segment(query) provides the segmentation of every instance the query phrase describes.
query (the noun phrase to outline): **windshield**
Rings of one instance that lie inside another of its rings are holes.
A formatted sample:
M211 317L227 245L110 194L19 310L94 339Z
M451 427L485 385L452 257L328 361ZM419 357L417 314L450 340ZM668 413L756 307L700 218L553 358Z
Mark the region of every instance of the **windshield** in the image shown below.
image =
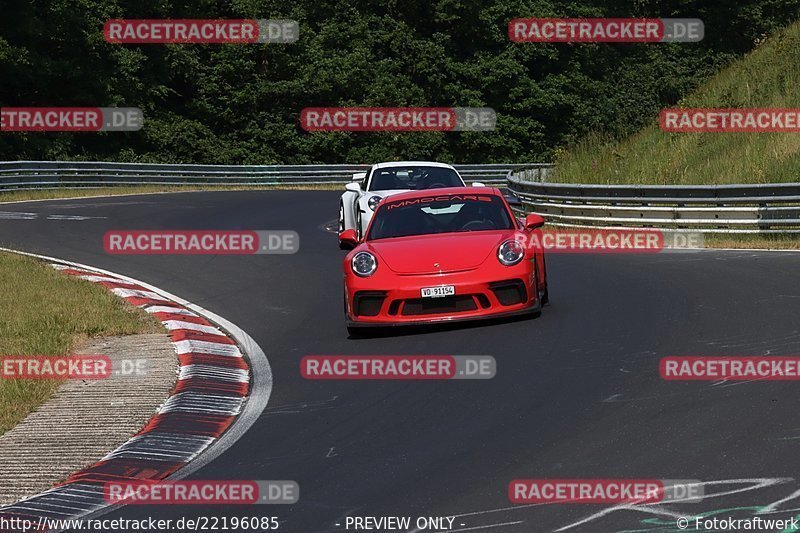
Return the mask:
M511 229L515 228L513 220L501 199L491 195L450 195L416 198L389 202L380 206L375 215L367 239L371 240L418 235L459 232Z
M463 181L453 169L445 167L429 166L412 166L408 167L392 167L375 169L369 187L369 191L401 190L421 190L434 188L459 187L464 185Z

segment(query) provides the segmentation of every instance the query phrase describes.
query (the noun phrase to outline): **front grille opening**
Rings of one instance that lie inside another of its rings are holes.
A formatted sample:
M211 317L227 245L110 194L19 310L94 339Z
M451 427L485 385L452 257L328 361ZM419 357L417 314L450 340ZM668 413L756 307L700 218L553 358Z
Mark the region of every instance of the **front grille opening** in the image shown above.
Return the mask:
M490 307L491 307L491 303L487 296L484 294L480 293L475 295L478 301L482 308L486 309Z
M393 300L390 305L388 312L391 315L396 315L399 311L402 300Z
M355 293L354 298L353 312L357 316L377 316L380 312L381 308L386 297L386 292L382 291L360 291Z
M490 288L493 292L501 305L508 306L523 303L527 301L527 293L525 285L522 280L509 280L506 281L491 283Z
M402 315L407 316L447 313L459 313L477 310L477 305L472 295L459 295L439 298L430 298L410 299L405 301L402 310Z

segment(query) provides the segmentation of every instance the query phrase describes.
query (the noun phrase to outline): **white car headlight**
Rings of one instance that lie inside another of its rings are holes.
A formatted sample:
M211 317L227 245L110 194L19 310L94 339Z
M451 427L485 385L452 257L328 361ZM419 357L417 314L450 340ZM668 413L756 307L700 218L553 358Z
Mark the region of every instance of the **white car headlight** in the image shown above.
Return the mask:
M382 197L376 195L369 198L368 203L369 208L373 211L375 211L378 205L382 199Z
M363 277L369 277L377 270L377 260L374 255L368 252L359 252L351 259L351 268L356 275Z
M512 266L520 262L524 256L525 251L523 245L516 240L508 240L502 243L498 249L498 259L500 263L506 266Z

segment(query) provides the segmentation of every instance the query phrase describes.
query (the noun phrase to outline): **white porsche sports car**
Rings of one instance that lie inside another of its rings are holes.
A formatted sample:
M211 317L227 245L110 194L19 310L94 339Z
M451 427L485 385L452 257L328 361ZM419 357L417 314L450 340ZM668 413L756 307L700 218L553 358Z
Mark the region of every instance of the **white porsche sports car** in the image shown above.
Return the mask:
M381 200L389 195L407 191L440 188L465 186L463 179L453 166L443 163L419 161L404 161L379 163L371 166L367 172L353 174L353 181L345 186L346 192L342 195L339 208L338 229L339 236L345 229L355 229L358 239L361 239L377 206ZM340 247L347 249L347 245L340 241ZM485 186L481 183L475 182L472 186Z

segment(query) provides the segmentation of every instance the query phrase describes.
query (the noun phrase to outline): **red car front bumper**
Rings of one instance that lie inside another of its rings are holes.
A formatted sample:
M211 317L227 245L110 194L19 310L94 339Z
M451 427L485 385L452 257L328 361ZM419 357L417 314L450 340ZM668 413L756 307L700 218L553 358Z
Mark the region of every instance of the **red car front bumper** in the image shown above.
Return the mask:
M481 319L540 312L541 306L533 261L525 259L519 264L509 268L502 265L484 265L467 271L419 275L402 275L380 269L371 277L363 278L350 274L345 276L346 319L349 327L411 325ZM436 298L421 298L421 288L451 285L455 287L455 295Z

